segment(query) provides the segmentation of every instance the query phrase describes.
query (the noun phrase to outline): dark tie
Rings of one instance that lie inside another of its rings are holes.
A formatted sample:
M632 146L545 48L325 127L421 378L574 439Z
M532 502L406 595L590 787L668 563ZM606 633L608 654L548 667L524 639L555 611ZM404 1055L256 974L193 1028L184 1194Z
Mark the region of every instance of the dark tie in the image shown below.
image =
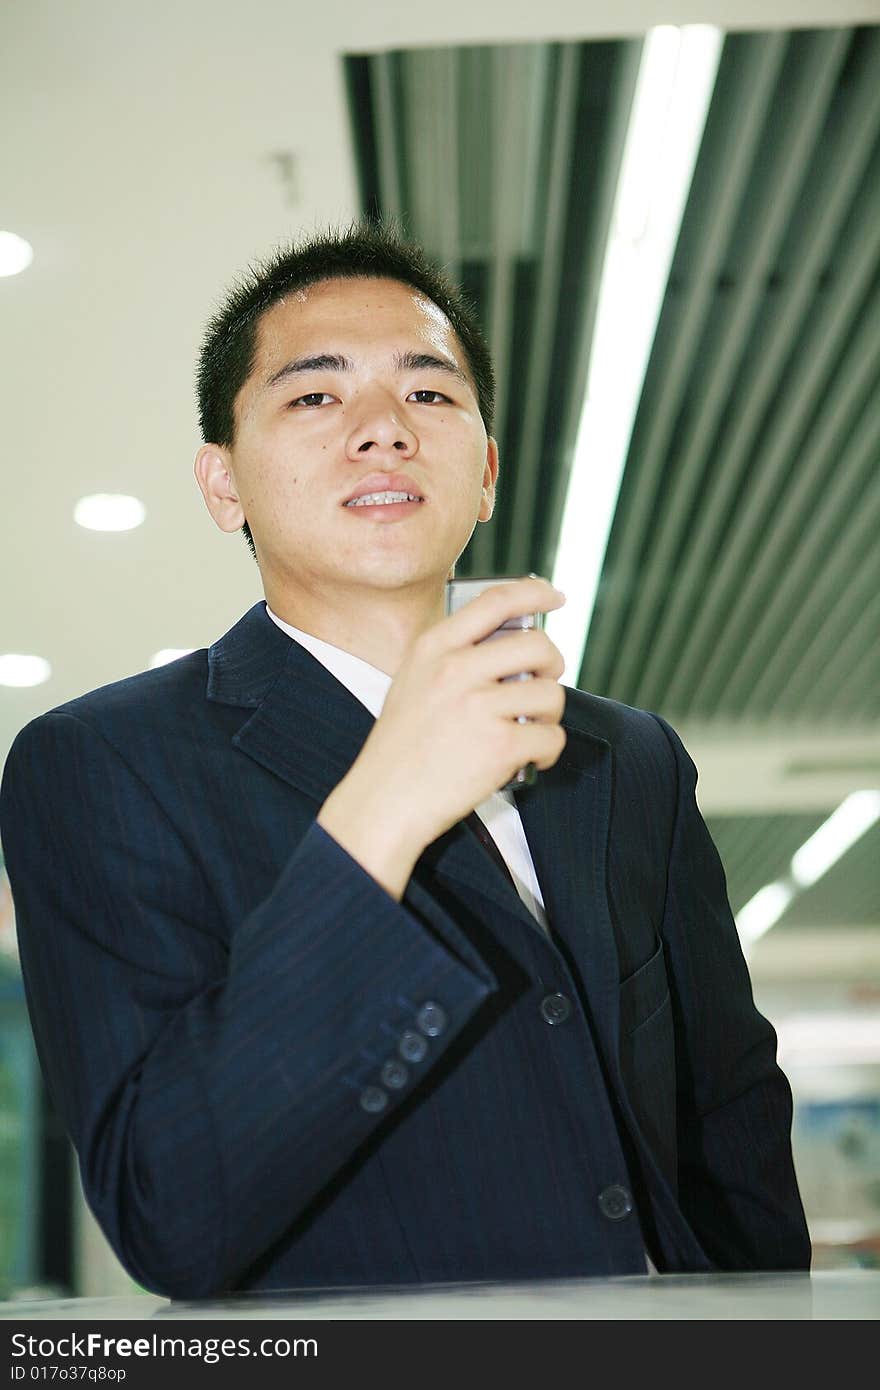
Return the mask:
M516 887L508 866L494 840L475 811L465 818L464 822L473 832L506 876L513 887Z

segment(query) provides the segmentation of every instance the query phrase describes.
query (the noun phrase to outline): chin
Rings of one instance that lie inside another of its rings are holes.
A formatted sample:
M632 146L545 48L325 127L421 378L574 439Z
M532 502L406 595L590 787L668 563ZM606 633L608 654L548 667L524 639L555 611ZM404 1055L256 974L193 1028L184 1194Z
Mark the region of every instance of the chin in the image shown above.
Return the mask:
M425 572L421 569L417 571L396 571L372 572L362 577L362 582L371 587L391 591L416 585L440 584L445 581L445 573L439 577L436 572Z
M434 565L424 556L387 556L371 557L369 562L352 566L351 578L372 587L391 590L411 585L438 583L444 582L450 566L449 560L439 560Z

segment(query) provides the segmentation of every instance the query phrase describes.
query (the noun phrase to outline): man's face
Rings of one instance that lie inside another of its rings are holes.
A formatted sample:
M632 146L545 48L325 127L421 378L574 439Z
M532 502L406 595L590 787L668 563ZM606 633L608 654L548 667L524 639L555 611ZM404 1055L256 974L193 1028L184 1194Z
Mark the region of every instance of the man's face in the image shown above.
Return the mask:
M443 313L417 291L394 280L356 278L321 282L273 306L260 321L255 367L236 399L236 444L221 452L228 470L227 500L215 493L212 514L225 531L238 528L246 518L254 536L264 580L326 594L345 585L387 589L442 584L480 519L491 517L498 463L495 443L487 438L463 350ZM344 504L367 482L370 494L389 490L416 493L423 502L350 507ZM222 468L217 464L212 481L219 485Z

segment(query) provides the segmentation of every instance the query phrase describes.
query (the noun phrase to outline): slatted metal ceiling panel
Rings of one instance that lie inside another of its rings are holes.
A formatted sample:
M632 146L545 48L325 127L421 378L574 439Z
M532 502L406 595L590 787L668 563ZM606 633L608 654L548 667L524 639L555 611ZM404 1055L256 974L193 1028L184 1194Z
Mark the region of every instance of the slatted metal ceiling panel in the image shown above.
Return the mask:
M880 711L878 537L880 529L880 29L840 29L727 36L634 428L579 680L581 687L663 713L674 721L827 724L876 720ZM458 573L551 572L583 395L601 265L641 44L631 41L392 53L346 60L364 207L371 215L394 215L465 284L481 313L498 363L501 488L494 522L477 530ZM791 856L822 816L711 817L735 911L764 884L786 872ZM795 900L782 922L877 920L879 832L871 832L824 881Z
M764 886L787 873L792 855L820 826L825 816L804 814L768 816L707 816L707 825L725 870L730 903L735 914ZM815 885L798 893L775 927L774 933L789 927L822 929L829 927L861 927L876 923L878 914L878 877L880 873L880 824L863 835Z
M787 872L792 855L825 818L819 815L781 815L771 816L707 817L707 825L725 868L731 905L735 913L762 887ZM817 883L798 894L773 931L779 931L788 926L822 928L833 926L864 926L876 922L878 867L880 863L880 826L876 825L855 843Z
M633 704L664 709L672 718L799 719L809 723L880 715L880 681L870 637L879 631L877 545L880 502L880 37L876 29L728 38L640 405L582 672L582 684Z
M860 925L876 922L878 907L877 883L880 860L880 827L875 825L814 885L799 895L788 909L775 930L781 930L788 926L823 928L829 924Z
M777 878L787 869L792 856L823 821L823 815L787 815L707 816L707 825L728 877L728 893L733 911L737 912L763 887Z

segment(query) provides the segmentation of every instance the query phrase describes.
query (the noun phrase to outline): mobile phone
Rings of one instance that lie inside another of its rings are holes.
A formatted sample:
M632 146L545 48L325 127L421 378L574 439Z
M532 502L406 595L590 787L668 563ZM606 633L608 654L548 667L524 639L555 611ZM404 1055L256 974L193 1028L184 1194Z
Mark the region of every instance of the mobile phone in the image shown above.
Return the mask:
M453 614L487 588L495 585L512 582L523 577L538 577L533 575L526 576L513 575L509 576L481 576L447 580L445 596L445 616ZM507 631L520 631L535 628L544 629L546 615L543 611L514 616L482 640L486 641L501 636ZM514 790L534 784L537 779L537 769L534 762L530 762L524 767L519 769L511 780L499 790ZM532 678L533 672L522 672L500 679L507 680L526 680ZM527 716L516 716L519 723L527 722Z

